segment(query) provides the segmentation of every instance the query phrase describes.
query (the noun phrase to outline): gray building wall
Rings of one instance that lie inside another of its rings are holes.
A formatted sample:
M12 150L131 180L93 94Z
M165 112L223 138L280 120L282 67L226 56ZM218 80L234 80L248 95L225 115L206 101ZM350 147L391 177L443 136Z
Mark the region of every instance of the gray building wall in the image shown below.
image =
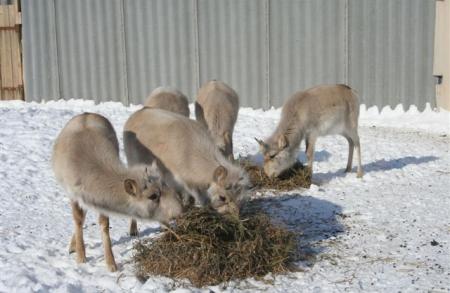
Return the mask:
M242 106L262 107L279 106L295 91L326 83L345 83L355 88L365 105L392 106L402 103L406 107L413 104L422 109L426 103L435 104L434 80L432 74L435 0L189 0L22 0L25 97L30 101L79 98L140 104L151 90L158 86L169 85L178 87L193 100L199 86L209 79L218 79L229 83L240 94Z
M271 1L269 12L270 30L269 34L270 46L269 58L270 62L269 73L269 81L271 104L277 107L282 105L285 99L295 91L308 88L318 84L331 83L348 83L347 75L346 28L346 18L347 0L318 0L308 1L288 0L286 1Z
M240 104L259 108L269 106L267 95L267 78L266 73L267 67L266 16L266 1L254 0L243 1L239 0L220 1L198 0L198 31L200 84L212 79L222 80L229 84L239 93L241 100L246 102Z
M413 104L422 108L427 101L435 106L435 87L433 75L434 34L435 18L435 0L390 0L386 1L360 0L350 0L349 13L349 83L356 88L361 98L361 103L381 105L393 105L402 104L406 106Z
M126 58L127 67L124 74L127 78L128 88L128 101L133 104L140 104L150 91L159 86L175 86L191 98L196 91L198 83L197 64L197 51L194 16L196 11L193 0L157 0L153 1L143 0L124 0L124 23Z

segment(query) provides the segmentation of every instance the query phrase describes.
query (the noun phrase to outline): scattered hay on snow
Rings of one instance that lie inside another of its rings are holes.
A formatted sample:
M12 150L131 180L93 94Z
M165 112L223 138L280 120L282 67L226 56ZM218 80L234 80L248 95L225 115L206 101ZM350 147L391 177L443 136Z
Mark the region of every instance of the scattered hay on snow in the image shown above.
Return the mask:
M278 227L271 223L267 215L249 210L242 212L240 217L220 214L209 208L194 208L176 220L175 225L156 239L139 241L134 247L134 259L137 277L145 279L152 275L161 275L181 280L187 278L194 286L201 287L207 285L214 285L236 279L244 279L250 277L262 277L269 273L283 273L294 269L293 263L297 253L297 246L296 235L284 228Z
M291 190L299 188L309 188L311 184L311 173L308 168L303 167L303 166L299 161L291 168L283 173L278 177L269 177L265 174L263 169L259 166L254 165L246 160L242 160L240 163L242 167L246 170L249 175L252 182L257 188L270 189L285 191Z

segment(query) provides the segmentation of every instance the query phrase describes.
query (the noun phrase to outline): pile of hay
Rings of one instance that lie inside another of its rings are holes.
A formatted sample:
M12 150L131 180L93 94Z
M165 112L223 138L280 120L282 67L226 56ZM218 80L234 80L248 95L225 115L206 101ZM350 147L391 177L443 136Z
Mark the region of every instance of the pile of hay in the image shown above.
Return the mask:
M291 190L299 188L309 188L311 184L311 173L308 168L303 167L303 166L299 161L291 168L282 174L278 177L269 177L265 174L263 169L259 166L253 165L248 161L245 160L240 163L242 167L246 170L249 175L252 182L257 188L272 189L278 190L285 191Z
M271 272L276 274L293 270L293 264L297 251L297 244L295 234L283 228L275 226L271 223L267 215L259 213L258 214L237 216L220 214L209 208L195 208L176 220L175 225L155 240L143 240L134 245L134 259L137 277L144 280L151 275L160 275L181 280L187 278L194 286L201 287L207 285L214 285L235 279L244 279L250 277L262 277Z

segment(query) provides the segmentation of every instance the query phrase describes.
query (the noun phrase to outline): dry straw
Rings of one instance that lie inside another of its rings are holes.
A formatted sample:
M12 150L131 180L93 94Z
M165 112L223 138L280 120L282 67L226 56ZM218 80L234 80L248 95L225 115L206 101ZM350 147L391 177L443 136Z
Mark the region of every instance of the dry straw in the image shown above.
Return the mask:
M250 211L241 213L241 217L230 215L222 215L209 208L195 208L176 220L175 225L155 240L141 240L134 247L134 258L137 276L144 280L152 275L162 275L180 280L187 279L195 286L200 287L207 285L214 285L236 279L244 279L250 277L262 277L269 273L282 273L292 270L297 248L296 237L294 233L272 224L267 215Z
M251 164L248 160L244 160L240 162L242 167L246 170L249 175L252 182L257 188L264 189L272 189L282 191L286 191L301 188L309 188L311 184L311 173L308 168L303 167L303 165L298 161L293 167L282 174L278 177L269 177L265 174L263 169L261 167Z

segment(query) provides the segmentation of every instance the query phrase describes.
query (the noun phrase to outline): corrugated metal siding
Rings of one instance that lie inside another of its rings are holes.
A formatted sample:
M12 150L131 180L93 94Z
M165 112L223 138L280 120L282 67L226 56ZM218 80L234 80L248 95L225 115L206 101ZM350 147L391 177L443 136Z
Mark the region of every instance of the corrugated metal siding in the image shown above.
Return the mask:
M349 53L350 61L349 74L351 86L357 89L362 103L369 106L374 105L381 107L387 105L395 106L401 103L406 107L413 104L423 108L426 102L435 105L435 90L432 72L433 58L435 0L406 0L384 1L362 0L350 0L349 13L350 34Z
M98 101L112 100L128 103L126 86L124 45L123 41L122 6L122 0L79 0L75 1L55 1L56 29L58 50L57 54L60 76L60 91L61 98L66 99L81 97Z
M97 101L120 101L124 103L128 103L126 86L124 45L123 38L123 26L121 20L122 0L100 0L92 1L86 0L70 1L25 0L22 3L24 68L25 74L25 89L26 99L36 101L54 99L66 99L75 98L92 99Z
M231 0L227 1L217 0L199 0L198 5L198 26L200 78L200 84L212 79L222 80L234 88L240 96L240 104L244 106L263 107L267 108L266 63L266 49L265 1L255 0Z
M128 82L130 99L130 103L141 104L151 90L159 86L176 86L189 97L193 97L196 91L198 82L195 72L196 63L195 61L196 49L194 30L195 23L192 17L195 8L194 1L180 0L156 0L151 1L145 0L125 0L124 10L125 14L125 30L126 42Z
M87 0L67 1L45 0L23 0L23 45L26 99L38 101L42 99L76 98L121 101L125 103L141 103L152 89L161 85L177 86L194 100L198 86L211 79L220 79L231 85L240 94L242 106L263 107L280 106L291 93L323 83L348 83L357 90L363 103L378 106L403 104L407 107L412 104L422 107L428 102L434 105L435 99L432 71L435 0L425 0L238 0Z
M331 83L346 83L346 25L345 21L346 9L346 0L287 0L283 1L270 1L270 16L269 20L270 26L270 67L269 71L270 81L270 94L272 105L279 107L293 92L311 87L318 84Z
M57 53L55 19L55 11L53 1L43 0L22 0L22 6L23 58L24 74L25 96L27 101L36 101L58 99L60 98L59 89L59 75L57 61Z

